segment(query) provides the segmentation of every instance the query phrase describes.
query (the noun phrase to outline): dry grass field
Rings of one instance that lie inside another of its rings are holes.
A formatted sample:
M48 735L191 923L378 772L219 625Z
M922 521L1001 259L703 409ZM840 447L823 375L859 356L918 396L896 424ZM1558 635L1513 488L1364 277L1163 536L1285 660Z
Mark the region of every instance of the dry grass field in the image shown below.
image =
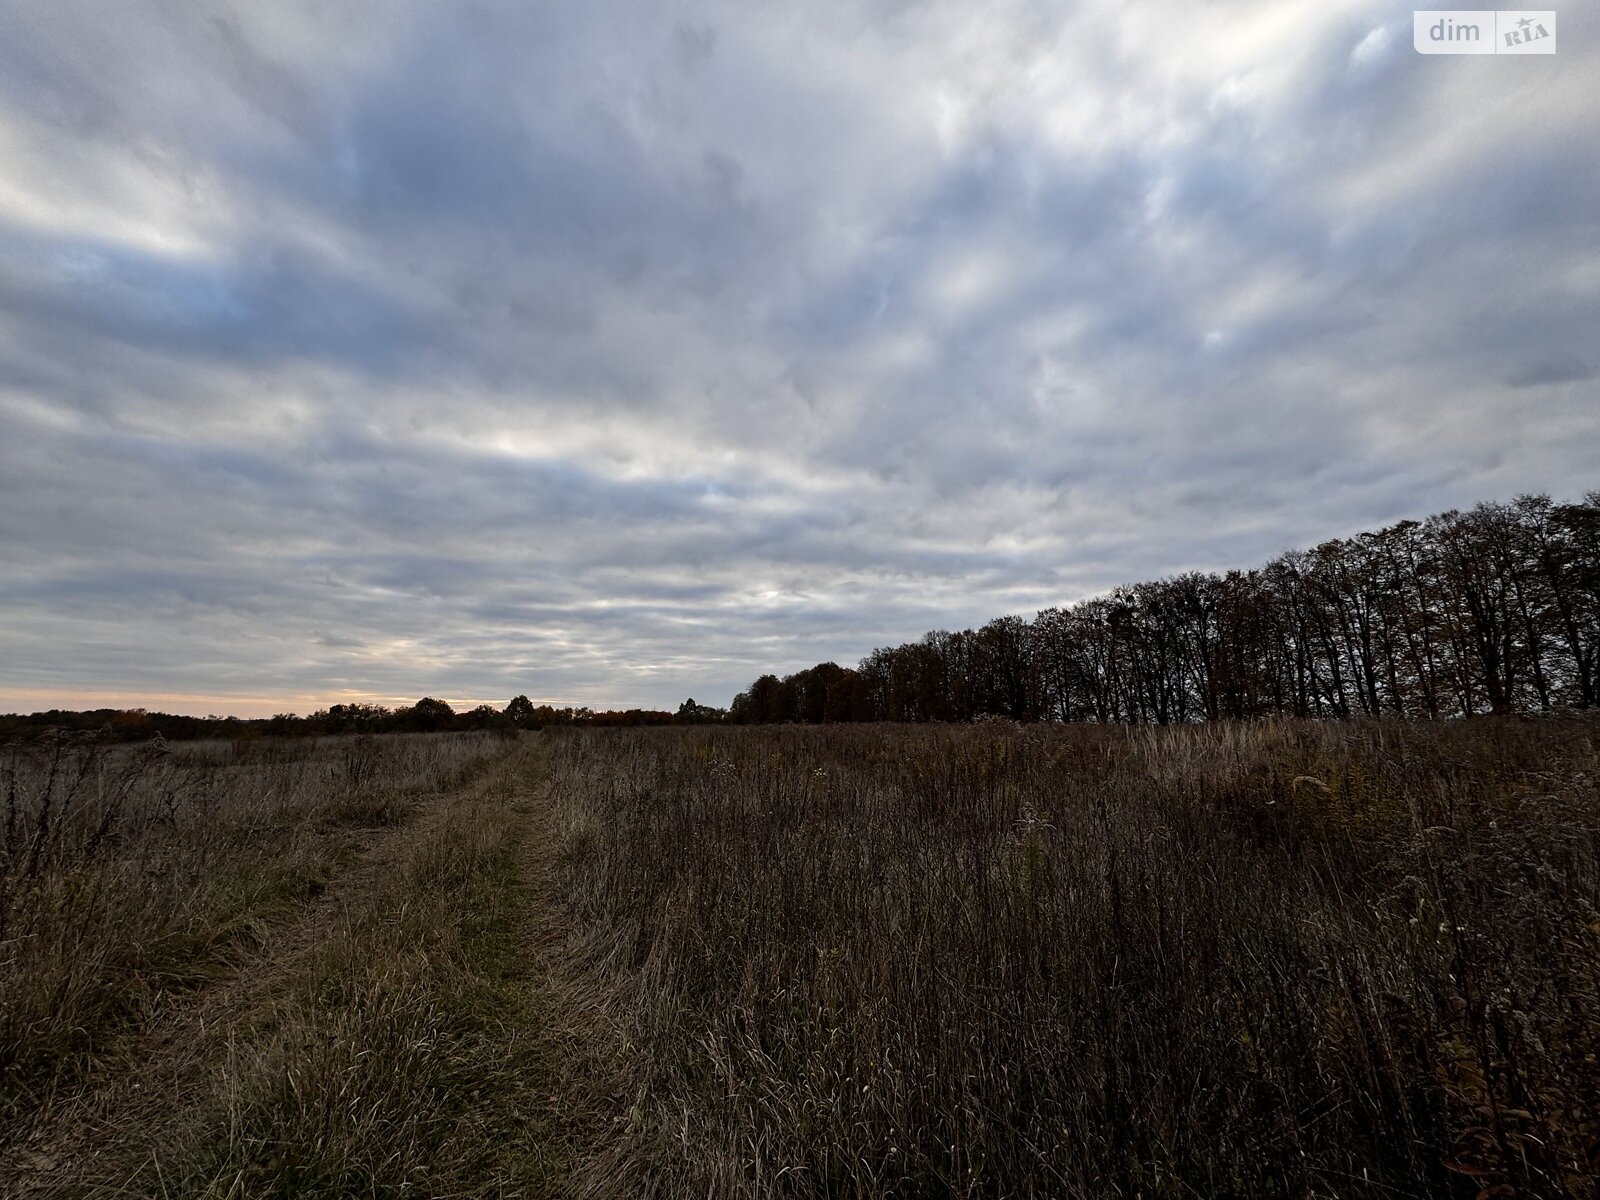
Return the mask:
M126 748L46 741L8 756L0 905L0 1195L33 1197L1456 1196L1596 1196L1600 1166L1600 723L1564 719L1128 727L1008 725L560 730L511 738L450 734Z
M17 752L9 761L0 998L4 1110L0 1115L0 1196L243 1196L550 1195L576 1110L554 1097L580 1094L596 1070L563 1085L551 1039L578 1040L543 1013L580 1011L583 996L560 986L564 942L547 882L544 825L531 801L541 758L525 739L446 734L125 750L56 741Z
M117 747L60 735L10 750L4 764L3 872L0 876L0 941L7 950L0 982L0 1117L36 1106L92 1065L97 1045L177 992L199 984L257 938L264 923L319 892L353 849L360 829L399 823L424 792L456 786L497 750L488 738L209 743Z
M570 899L581 925L602 932L592 964L629 995L635 1099L618 1194L676 1196L1595 1196L1600 1161L1600 773L1593 720L1230 725L1168 729L997 726L803 729L568 736L552 764Z

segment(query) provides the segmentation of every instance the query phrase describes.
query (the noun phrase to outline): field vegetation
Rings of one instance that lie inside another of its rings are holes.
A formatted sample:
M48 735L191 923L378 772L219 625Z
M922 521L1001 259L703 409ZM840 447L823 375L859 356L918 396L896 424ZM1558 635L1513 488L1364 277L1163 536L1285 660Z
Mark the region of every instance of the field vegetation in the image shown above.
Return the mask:
M973 726L566 733L551 767L571 905L589 936L590 966L624 997L634 1056L630 1148L610 1166L611 1194L675 1196L1595 1196L1600 1165L1600 772L1594 719L1284 722L1174 728Z
M1600 721L1589 715L1442 722L1279 720L1175 726L1013 724L554 729L511 736L447 733L130 746L55 737L7 752L0 950L0 1193L22 1197L1027 1197L1600 1196Z
M502 740L481 734L368 738L115 745L94 737L60 732L0 752L0 1079L0 1126L36 1112L88 1070L119 1034L147 1022L173 998L202 985L249 954L272 924L317 895L375 829L402 823L421 798L459 785L504 749Z

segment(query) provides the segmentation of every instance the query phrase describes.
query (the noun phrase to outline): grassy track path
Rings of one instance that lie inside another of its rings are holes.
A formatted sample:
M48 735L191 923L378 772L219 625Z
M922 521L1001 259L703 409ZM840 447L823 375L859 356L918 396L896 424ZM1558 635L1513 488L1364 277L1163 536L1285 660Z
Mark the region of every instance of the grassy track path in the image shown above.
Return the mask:
M414 821L383 833L334 884L225 979L173 1009L113 1054L78 1092L54 1105L0 1153L0 1196L13 1197L486 1196L563 1197L615 1128L616 1089L606 1087L605 1047L614 1043L602 998L572 968L572 933L561 912L555 878L556 836L547 801L543 752L526 741L466 788L426 801Z

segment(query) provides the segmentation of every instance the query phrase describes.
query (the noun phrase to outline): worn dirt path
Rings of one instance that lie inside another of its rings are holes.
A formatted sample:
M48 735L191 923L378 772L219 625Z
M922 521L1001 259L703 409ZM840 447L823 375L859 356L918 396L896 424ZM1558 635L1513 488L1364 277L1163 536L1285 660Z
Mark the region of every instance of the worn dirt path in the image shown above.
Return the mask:
M258 1194L244 1187L166 1186L160 1156L227 1120L215 1104L238 1039L250 1039L309 957L340 935L350 915L387 889L389 893L438 838L457 836L448 823L452 808L471 802L504 823L496 830L513 848L516 869L496 885L504 900L505 926L482 943L476 968L492 986L494 1045L479 1048L516 1068L494 1074L494 1093L471 1101L494 1111L497 1126L515 1131L506 1144L506 1166L492 1166L478 1184L449 1194L531 1198L569 1195L579 1176L598 1177L587 1168L620 1133L621 1092L614 1081L616 1026L607 1015L606 996L574 967L576 935L559 902L556 834L541 748L525 743L462 789L428 798L408 823L378 832L353 863L291 921L276 928L250 957L205 989L175 1001L161 1015L108 1052L93 1073L0 1146L0 1198Z
M583 941L562 903L558 869L559 835L542 760L532 775L521 805L523 820L518 848L516 953L505 962L514 999L507 1014L517 1022L516 1039L527 1041L528 1058L538 1066L523 1075L520 1095L510 1100L521 1107L528 1131L543 1144L555 1169L551 1178L530 1190L496 1188L494 1196L559 1197L563 1200L614 1195L609 1163L625 1152L627 1113L631 1102L624 1076L624 1062L631 1049L617 1012L617 998L582 968Z

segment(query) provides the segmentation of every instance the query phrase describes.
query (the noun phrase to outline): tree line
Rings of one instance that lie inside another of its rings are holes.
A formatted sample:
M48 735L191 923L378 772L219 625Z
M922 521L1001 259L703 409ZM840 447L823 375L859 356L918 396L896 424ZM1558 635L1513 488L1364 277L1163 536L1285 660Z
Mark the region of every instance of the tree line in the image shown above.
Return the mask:
M782 678L765 674L733 700L728 719L737 723L966 721L989 716L1024 721L1171 723L1278 715L1321 718L1387 714L1431 718L1592 708L1600 698L1600 491L1560 504L1541 494L1440 514L1286 553L1257 569L1201 572L1125 586L1073 605L995 619L977 629L929 632L917 641L872 651L853 670L827 662Z
M254 720L221 715L201 717L136 709L53 710L24 714L0 715L0 742L28 739L53 730L93 734L115 741L142 741L157 736L170 741L210 738L241 738L418 732L539 730L548 727L610 727L716 723L725 719L725 711L688 700L676 711L637 709L595 711L587 707L536 705L525 695L517 695L501 710L485 703L459 711L445 701L426 696L413 705L394 707L368 703L336 704L304 716L288 712Z

